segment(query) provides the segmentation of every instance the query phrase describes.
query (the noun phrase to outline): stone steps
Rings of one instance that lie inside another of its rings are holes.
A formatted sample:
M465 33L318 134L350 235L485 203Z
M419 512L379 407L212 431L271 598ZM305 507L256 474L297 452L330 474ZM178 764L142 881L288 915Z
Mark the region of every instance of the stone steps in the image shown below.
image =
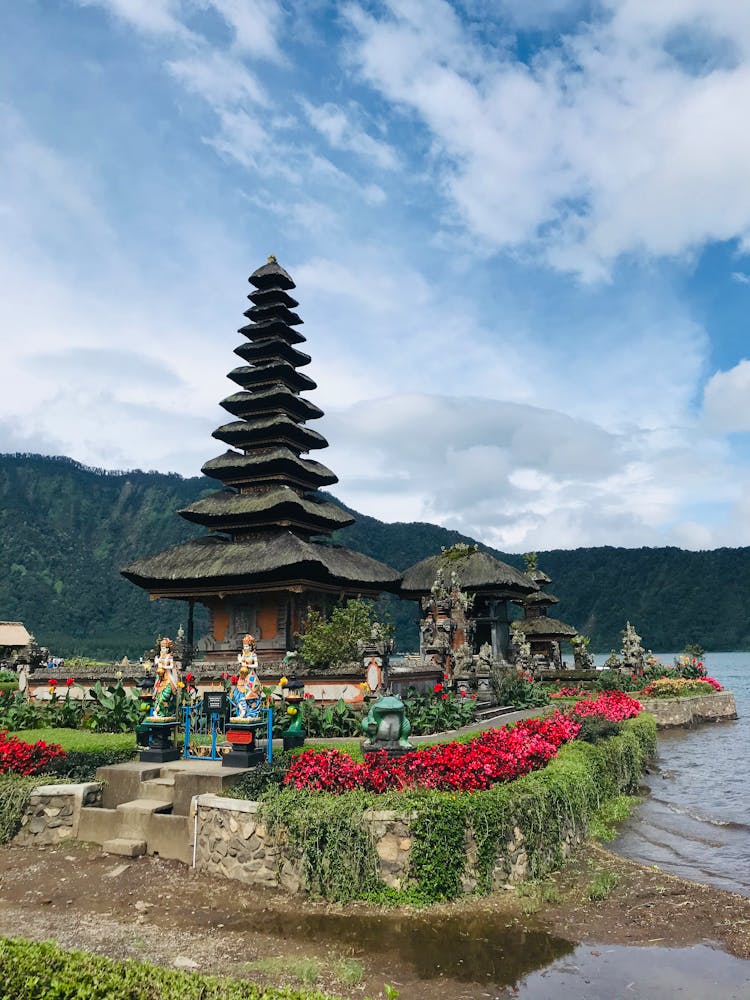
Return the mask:
M114 838L103 842L102 847L104 852L133 858L146 854L147 845L146 841L127 838Z
M147 799L159 800L170 804L174 803L175 781L173 774L172 776L148 779L141 782L141 788Z

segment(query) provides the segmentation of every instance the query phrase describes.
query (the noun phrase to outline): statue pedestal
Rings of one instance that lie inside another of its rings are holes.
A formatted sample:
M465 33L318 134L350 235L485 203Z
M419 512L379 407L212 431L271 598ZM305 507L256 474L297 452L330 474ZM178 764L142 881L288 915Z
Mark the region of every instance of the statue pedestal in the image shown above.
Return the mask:
M147 748L140 751L139 758L141 762L154 763L165 763L179 759L181 755L180 749L174 746L174 735L177 725L177 719L158 721L146 719L140 728L146 733L148 742Z
M371 754L384 751L388 754L389 759L396 759L413 752L415 748L411 746L407 748L401 746L397 740L389 741L378 741L372 743L366 739L360 744L364 754Z
M258 730L265 725L261 719L248 720L238 719L230 719L225 729L225 738L232 746L231 751L222 758L222 767L235 767L246 768L254 766L262 762L265 758L265 753L257 747L256 735Z
M283 749L286 751L304 746L307 731L301 730L302 731L290 733L286 732L283 735Z

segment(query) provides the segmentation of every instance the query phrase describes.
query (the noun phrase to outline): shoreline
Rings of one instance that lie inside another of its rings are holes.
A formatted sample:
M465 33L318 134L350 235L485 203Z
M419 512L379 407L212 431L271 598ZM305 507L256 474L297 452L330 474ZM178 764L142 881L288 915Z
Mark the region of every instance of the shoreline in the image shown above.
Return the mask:
M92 845L69 842L53 849L3 847L0 877L0 935L48 941L117 958L137 958L174 968L175 958L188 959L188 968L280 985L301 985L291 972L303 960L318 964L317 986L344 998L382 995L383 981L398 985L404 1000L432 1000L437 983L446 995L465 998L484 997L490 983L502 989L574 951L576 945L677 948L707 943L743 960L750 959L750 899L654 870L589 841L559 872L540 882L425 908L327 904L267 890L248 890L224 879L205 876L177 863L149 856L125 863ZM362 979L355 987L339 981L331 971L346 957L362 965ZM587 896L595 880L613 885L606 897L594 902ZM272 976L246 963L276 961ZM430 972L429 947L437 948L438 965ZM497 950L505 941L505 959L498 963ZM446 949L452 951L454 964L446 967ZM472 962L477 977L466 977Z

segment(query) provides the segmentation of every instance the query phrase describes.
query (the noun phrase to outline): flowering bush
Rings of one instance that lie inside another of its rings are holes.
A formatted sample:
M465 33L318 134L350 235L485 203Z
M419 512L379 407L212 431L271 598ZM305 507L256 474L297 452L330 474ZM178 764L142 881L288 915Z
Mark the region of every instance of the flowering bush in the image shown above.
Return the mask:
M644 688L643 694L650 697L663 698L685 697L709 694L723 690L722 686L715 678L705 677L700 679L678 678L663 678L653 681Z
M48 744L41 740L33 744L27 743L14 736L10 737L5 731L0 731L0 773L13 773L27 776L36 774L43 770L54 760L65 757L65 752L58 744Z
M572 686L565 686L549 691L549 697L553 699L570 698L580 698L586 695L587 690L580 685L576 685Z
M359 763L338 750L306 751L294 760L283 783L302 789L338 793L357 788L377 792L414 787L438 790L474 791L485 789L499 782L506 782L544 766L555 755L562 744L576 737L580 728L579 723L559 712L548 718L524 720L512 727L489 730L470 742L440 744L418 750L393 761L383 752L367 756L365 763Z
M595 716L610 722L620 722L638 715L642 710L642 704L624 692L615 690L602 692L594 699L588 698L579 701L571 708L571 715L576 719L582 719L591 716Z

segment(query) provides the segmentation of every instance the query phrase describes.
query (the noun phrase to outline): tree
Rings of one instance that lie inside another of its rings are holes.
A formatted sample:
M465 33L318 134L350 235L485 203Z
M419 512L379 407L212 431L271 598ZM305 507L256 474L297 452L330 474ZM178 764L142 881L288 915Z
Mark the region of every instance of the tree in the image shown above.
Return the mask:
M326 667L359 659L359 643L369 640L373 628L377 623L375 610L371 602L359 599L354 599L333 609L328 619L324 619L320 612L310 611L304 624L302 633L298 635L300 652L305 661L313 667ZM388 636L393 630L392 626L379 625L382 635Z

